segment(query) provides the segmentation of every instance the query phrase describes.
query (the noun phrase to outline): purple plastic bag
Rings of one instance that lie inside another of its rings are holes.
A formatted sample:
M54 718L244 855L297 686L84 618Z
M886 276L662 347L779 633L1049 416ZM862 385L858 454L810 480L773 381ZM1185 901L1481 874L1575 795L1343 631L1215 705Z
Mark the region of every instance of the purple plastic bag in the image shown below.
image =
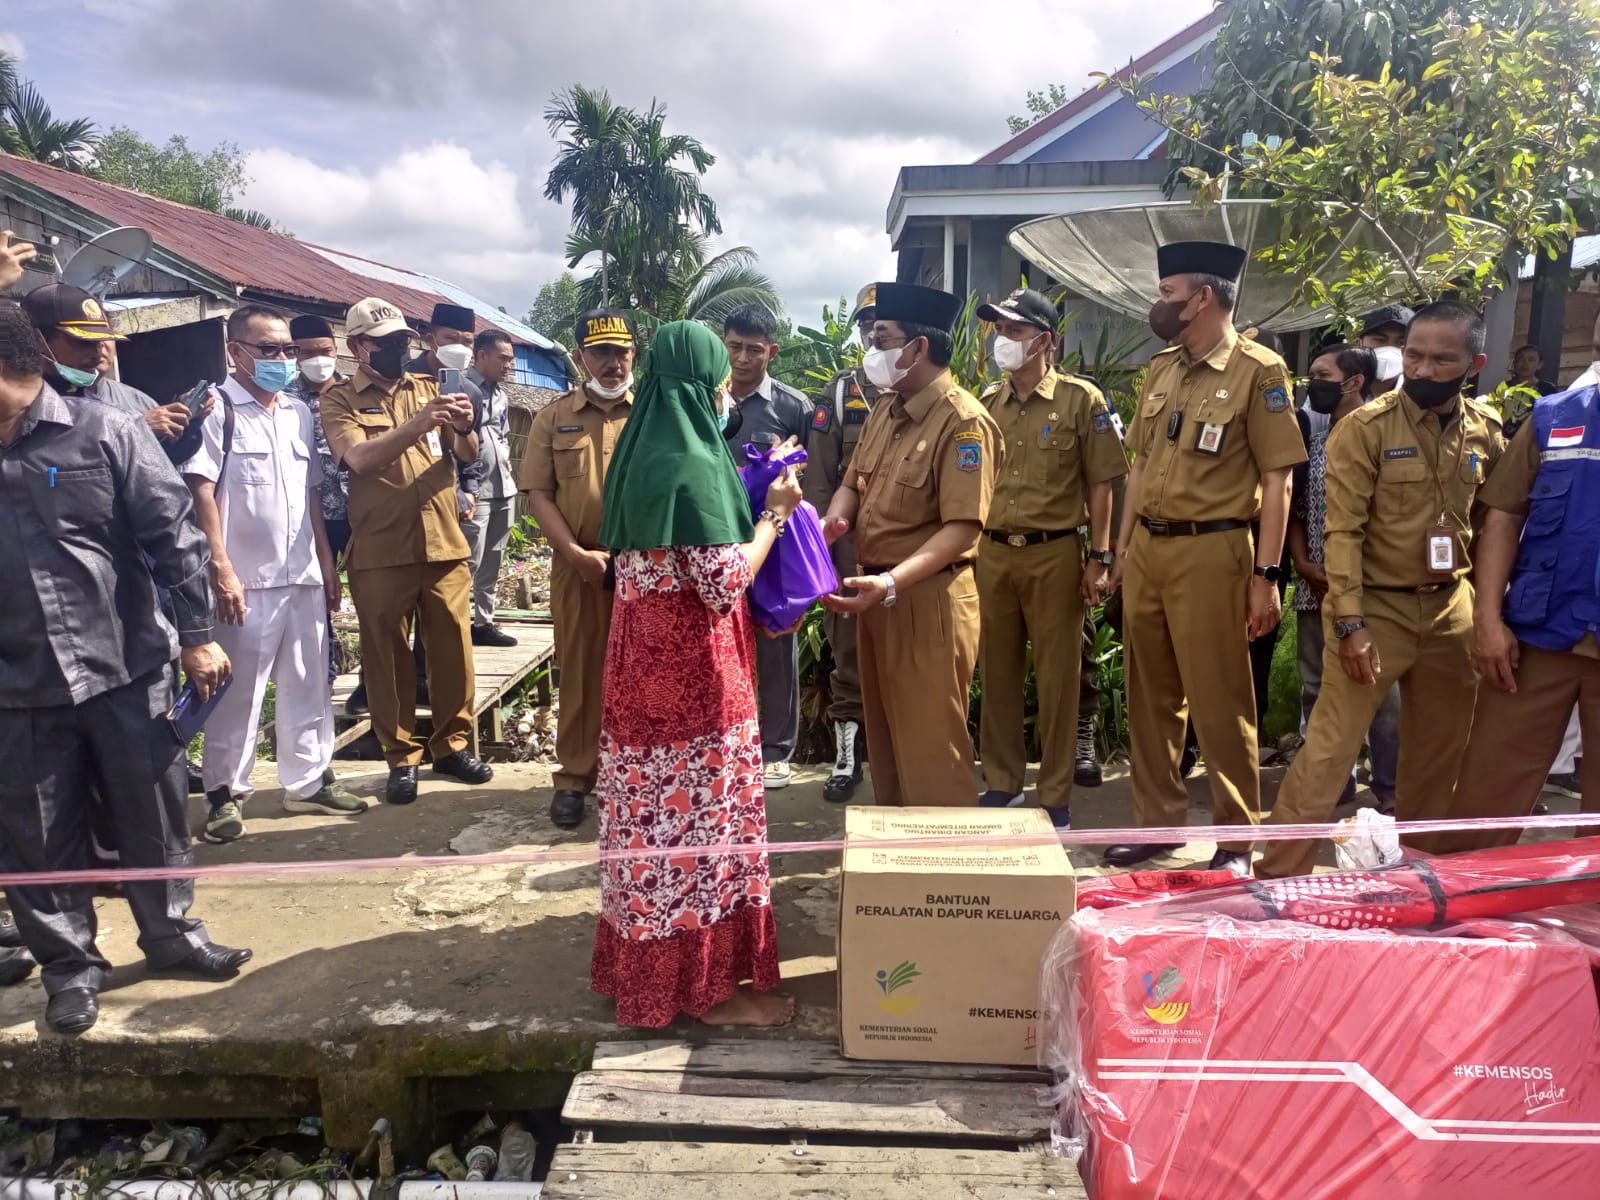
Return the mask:
M776 541L752 584L749 594L752 616L759 625L774 633L792 628L821 596L837 591L839 581L815 506L803 500L788 520L784 535ZM802 465L807 459L806 450L797 447L781 453L775 448L767 451L747 443L744 447L746 464L740 471L755 517L765 509L767 490L786 467Z

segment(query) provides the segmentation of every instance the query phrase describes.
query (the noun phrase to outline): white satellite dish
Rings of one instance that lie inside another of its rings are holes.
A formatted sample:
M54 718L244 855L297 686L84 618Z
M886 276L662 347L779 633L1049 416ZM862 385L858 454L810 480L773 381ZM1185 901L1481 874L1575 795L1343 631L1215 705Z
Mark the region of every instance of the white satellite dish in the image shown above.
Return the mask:
M60 273L61 282L80 288L101 300L120 281L142 264L152 248L153 240L149 232L139 227L118 227L97 235L84 244L63 266Z

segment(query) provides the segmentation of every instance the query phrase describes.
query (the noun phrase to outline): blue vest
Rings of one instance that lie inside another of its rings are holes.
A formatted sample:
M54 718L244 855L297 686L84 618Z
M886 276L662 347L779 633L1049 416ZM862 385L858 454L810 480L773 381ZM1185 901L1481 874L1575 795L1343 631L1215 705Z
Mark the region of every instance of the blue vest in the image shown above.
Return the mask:
M1533 434L1540 450L1540 467L1532 491L1518 558L1503 610L1504 620L1521 641L1552 651L1568 651L1587 634L1600 628L1600 389L1592 385L1539 400L1532 411Z

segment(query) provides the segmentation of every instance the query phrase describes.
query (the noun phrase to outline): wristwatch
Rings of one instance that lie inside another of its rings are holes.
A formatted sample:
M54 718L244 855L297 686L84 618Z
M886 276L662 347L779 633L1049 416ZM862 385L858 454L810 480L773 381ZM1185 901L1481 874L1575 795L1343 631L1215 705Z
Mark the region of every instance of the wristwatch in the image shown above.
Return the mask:
M883 583L886 589L886 594L881 603L884 608L895 606L897 598L896 582L892 574L888 572L884 572L877 577Z
M1282 579L1283 574L1282 567L1276 563L1268 566L1255 565L1254 574L1275 585Z
M1351 618L1335 619L1333 626L1336 639L1342 640L1356 632L1367 628L1364 619L1359 617Z
M1107 567L1115 566L1116 556L1114 551L1110 549L1104 550L1092 550L1088 552L1087 559L1101 564Z

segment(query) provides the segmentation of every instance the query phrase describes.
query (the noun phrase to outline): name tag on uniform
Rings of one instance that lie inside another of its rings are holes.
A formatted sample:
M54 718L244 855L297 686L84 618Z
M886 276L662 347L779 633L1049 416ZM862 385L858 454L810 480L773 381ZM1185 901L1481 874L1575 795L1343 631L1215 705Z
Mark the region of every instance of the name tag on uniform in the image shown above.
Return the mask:
M1385 461L1394 461L1419 458L1419 450L1417 446L1390 448L1383 450L1382 456Z
M1428 569L1432 574L1446 576L1452 575L1457 568L1455 537L1453 531L1442 523L1431 530L1428 539Z
M359 410L361 414L368 415L382 415L385 410L381 407L366 407Z
M583 425L569 425L567 426L559 426L556 432L563 433L579 433L583 432Z
M1222 452L1227 427L1225 423L1208 423L1200 424L1196 439L1195 450L1200 453L1216 456Z
M426 444L430 455L436 458L441 457L443 452L441 437L437 429L428 431L426 438Z

